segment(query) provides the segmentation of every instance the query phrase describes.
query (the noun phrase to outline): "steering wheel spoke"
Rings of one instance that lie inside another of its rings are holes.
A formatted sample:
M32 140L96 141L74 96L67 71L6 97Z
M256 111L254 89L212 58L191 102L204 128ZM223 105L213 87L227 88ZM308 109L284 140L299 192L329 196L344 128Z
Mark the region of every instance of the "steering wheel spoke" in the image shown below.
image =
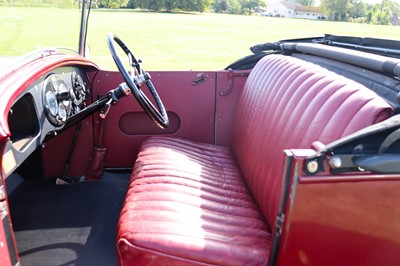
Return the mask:
M121 39L111 32L107 37L108 46L112 56L117 66L127 85L130 89L136 100L157 126L164 128L168 127L169 121L166 110L154 86L151 81L151 77L141 66L141 61L137 60L133 54ZM124 66L117 52L115 44L118 44L128 57L130 67L129 72ZM147 86L155 103L155 106L140 88L145 84Z

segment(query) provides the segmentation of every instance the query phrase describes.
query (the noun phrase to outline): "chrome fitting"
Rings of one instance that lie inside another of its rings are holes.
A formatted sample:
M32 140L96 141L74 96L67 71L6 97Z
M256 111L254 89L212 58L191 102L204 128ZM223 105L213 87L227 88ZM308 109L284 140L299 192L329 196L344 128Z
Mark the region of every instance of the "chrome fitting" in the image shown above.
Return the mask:
M328 163L330 166L330 167L334 169L339 168L342 166L342 161L340 157L336 156L332 156L328 161Z

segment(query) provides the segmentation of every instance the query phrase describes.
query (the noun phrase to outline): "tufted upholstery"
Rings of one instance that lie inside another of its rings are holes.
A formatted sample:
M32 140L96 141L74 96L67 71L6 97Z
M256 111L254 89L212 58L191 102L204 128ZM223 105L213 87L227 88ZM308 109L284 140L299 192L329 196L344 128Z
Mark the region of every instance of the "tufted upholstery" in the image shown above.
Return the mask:
M237 109L232 148L240 168L270 228L274 224L279 196L283 163L282 150L289 148L310 148L313 141L319 141L326 144L357 131L367 126L381 121L389 117L393 111L391 107L374 93L360 84L315 65L295 58L277 55L267 57L260 61L252 71L246 83Z
M330 142L390 116L393 109L375 94L359 84L314 65L295 58L278 55L272 55L263 58L251 72L241 96L235 117L233 144L230 148L172 138L150 138L143 144L132 173L131 182L119 220L117 246L121 265L145 264L160 265L222 264L227 265L267 265L271 240L270 232L275 219L283 160L283 148L309 148L313 141Z
M153 251L168 255L167 257L157 256L157 265L166 265L175 258L183 265L188 261L194 261L218 264L243 265L261 265L267 261L269 252L270 234L249 192L232 155L228 148L178 139L152 138L144 143L136 161L128 194L120 217L118 249L124 265L130 265L139 261L148 263L154 260L152 253L142 253L137 250L148 246Z

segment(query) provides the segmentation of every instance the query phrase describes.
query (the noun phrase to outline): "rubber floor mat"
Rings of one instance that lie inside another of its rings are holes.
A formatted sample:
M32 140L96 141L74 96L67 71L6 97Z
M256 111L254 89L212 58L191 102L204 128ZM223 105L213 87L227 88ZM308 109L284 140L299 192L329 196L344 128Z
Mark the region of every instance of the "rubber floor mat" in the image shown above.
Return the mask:
M87 182L57 186L48 183L26 180L21 183L9 196L10 211L20 257L22 265L37 266L56 265L108 265L117 265L117 258L115 245L117 222L129 181L129 173L115 173L105 172L104 178L100 181Z

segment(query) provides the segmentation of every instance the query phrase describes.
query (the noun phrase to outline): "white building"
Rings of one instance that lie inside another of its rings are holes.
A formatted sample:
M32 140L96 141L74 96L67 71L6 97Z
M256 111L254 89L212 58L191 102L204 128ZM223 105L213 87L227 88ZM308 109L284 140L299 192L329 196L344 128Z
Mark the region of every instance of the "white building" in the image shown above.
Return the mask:
M324 19L325 17L319 7L313 7L303 6L292 1L288 1L270 0L268 3L267 10L262 14L266 15L280 17L294 18L313 19Z

